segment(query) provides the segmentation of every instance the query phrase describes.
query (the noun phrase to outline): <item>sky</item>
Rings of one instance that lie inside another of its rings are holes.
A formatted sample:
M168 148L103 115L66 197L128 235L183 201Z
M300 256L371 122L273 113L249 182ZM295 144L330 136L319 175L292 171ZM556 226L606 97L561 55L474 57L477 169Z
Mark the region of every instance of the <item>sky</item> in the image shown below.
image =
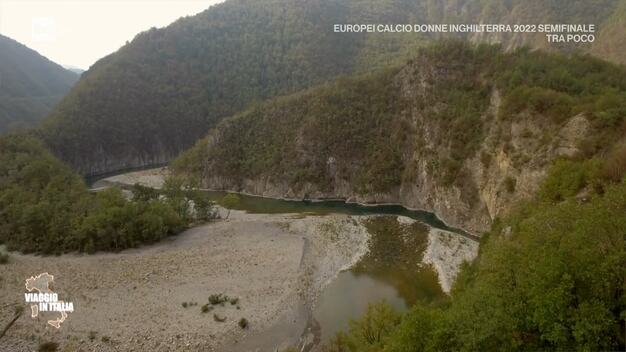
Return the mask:
M81 0L0 0L0 33L13 39L37 51L42 55L61 65L87 69L100 58L117 50L137 34L152 27L163 27L182 17L196 14L224 0Z

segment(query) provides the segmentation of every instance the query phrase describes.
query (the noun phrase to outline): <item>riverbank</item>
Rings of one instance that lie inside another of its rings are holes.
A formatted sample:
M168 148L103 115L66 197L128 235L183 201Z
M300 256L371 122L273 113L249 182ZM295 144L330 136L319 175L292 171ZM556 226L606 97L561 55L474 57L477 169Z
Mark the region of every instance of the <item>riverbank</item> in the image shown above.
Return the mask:
M229 219L197 227L153 246L130 250L115 254L99 253L92 255L66 255L52 257L12 254L11 262L0 267L2 307L24 305L24 279L46 271L55 276L54 289L62 297L71 298L76 308L58 330L46 324L44 318L32 319L27 310L0 341L0 350L35 351L39 342L33 336L58 342L69 351L80 350L115 351L236 351L248 341L261 351L301 344L302 336L309 318L300 307L311 305L321 290L339 271L348 267L367 251L367 232L353 217L340 215L333 216L296 218L292 215L262 215L233 211ZM234 305L218 306L209 313L201 313L201 306L208 303L208 295L222 293L240 300ZM279 329L270 346L261 346L254 338L286 320L293 321L292 330ZM243 318L250 322L249 329L241 329L237 323ZM303 337L311 344L316 340L313 333ZM217 322L213 316L226 317L226 322ZM1 325L12 317L3 313Z
M114 175L95 181L91 188L96 189L106 187L113 185L130 186L137 184L148 187L159 189L163 187L166 178L169 174L168 167L160 167L158 168L134 171L118 175Z
M124 187L129 187L135 184L139 184L143 186L159 189L163 187L165 180L170 175L168 167L158 167L160 168L142 170L116 175L102 179L94 183L91 188L95 190L113 186ZM419 212L423 214L429 214L429 218L427 221L431 226L435 226L447 231L458 234L478 243L480 240L480 236L466 231L462 229L458 229L451 227L433 214L420 209L415 209L409 208L397 203L359 203L336 198L334 199L310 199L311 203L337 202L347 205L353 205L373 209L388 206L393 206L404 209L409 212ZM291 202L301 202L303 199L296 199L280 197L269 197L243 192L230 192L244 196L265 199L270 199ZM202 191L213 192L226 192L221 190L201 189ZM418 219L423 222L426 219Z

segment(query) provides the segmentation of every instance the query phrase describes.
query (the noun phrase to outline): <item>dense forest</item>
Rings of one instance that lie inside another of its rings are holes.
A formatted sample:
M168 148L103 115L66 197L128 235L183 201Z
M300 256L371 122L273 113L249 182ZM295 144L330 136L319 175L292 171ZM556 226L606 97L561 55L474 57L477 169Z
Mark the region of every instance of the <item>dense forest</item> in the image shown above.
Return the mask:
M0 134L19 128L32 127L42 120L71 88L74 83L78 80L79 76L50 61L33 50L7 37L0 35Z
M55 154L84 175L166 162L191 145L220 120L244 109L254 102L289 93L331 80L338 75L370 71L393 62L401 62L433 37L416 34L344 34L331 32L334 23L401 23L544 22L549 23L578 22L602 24L608 20L606 40L621 41L622 22L611 17L620 4L618 0L584 1L442 1L374 0L360 1L317 0L312 1L272 0L257 1L229 0L195 16L182 19L163 29L152 29L140 34L117 52L102 59L83 75L79 83L55 109L42 128L42 135ZM495 37L476 34L467 38L473 41L503 41L505 49L525 44L549 49L543 36L524 35ZM624 53L615 53L612 45L599 36L596 49L590 46L578 48L610 58L622 58Z
M82 178L53 156L36 138L19 134L10 134L0 138L0 243L6 244L8 250L49 254L57 254L73 251L92 253L99 250L116 251L158 241L167 236L176 234L192 222L212 218L211 203L199 193L182 189L181 184L172 179L161 193L135 185L133 200L127 200L119 189L110 189L94 194L89 192Z

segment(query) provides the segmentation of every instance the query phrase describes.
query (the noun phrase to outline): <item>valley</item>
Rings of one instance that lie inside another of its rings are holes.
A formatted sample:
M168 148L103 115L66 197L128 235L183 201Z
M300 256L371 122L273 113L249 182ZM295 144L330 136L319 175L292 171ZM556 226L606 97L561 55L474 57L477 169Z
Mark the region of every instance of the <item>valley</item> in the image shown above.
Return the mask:
M98 60L90 48L104 46L110 28L84 25L84 19L96 20L91 3L78 4L62 13L66 25L78 23L82 40L51 35L46 38L75 48L55 57L74 62L81 56L92 56L89 68L78 76L14 40L0 34L0 352L144 351L293 352L578 351L624 350L626 346L626 58L626 0L441 0L224 0L209 7L181 0L172 11L168 2L131 3L109 2L103 8L117 14L123 39ZM14 11L33 21L32 33L53 34L55 23L33 18L29 5L15 2ZM568 30L589 30L588 37L568 37ZM138 16L152 24L137 33ZM438 33L446 25L457 33ZM50 14L60 10L50 1Z
M476 257L478 244L462 235L435 228L407 217L394 215L356 215L347 204L343 211L339 205L328 208L291 201L263 202L250 197L235 211L220 210L221 220L192 228L159 244L125 251L117 254L98 253L90 255L67 254L57 257L40 257L16 254L11 264L0 267L0 275L6 284L0 290L9 305L19 305L21 277L31 272L53 271L63 296L71 296L77 308L64 323L62 334L71 346L104 351L131 350L177 351L200 350L216 351L285 350L290 347L307 350L317 350L338 332L345 329L349 320L358 318L370 304L386 298L403 312L417 300L433 301L445 298L462 263ZM43 329L39 322L26 317L13 327L5 342L15 351L28 351L35 342L27 338L33 331L42 336L58 336L59 332ZM158 187L163 184L164 169L155 169L108 177L92 187L131 186L136 183ZM238 299L237 305L217 306L208 313L202 313L200 308L214 293L223 293ZM417 242L403 245L409 252L399 260L396 255L403 236L389 229L406 227ZM349 312L332 308L337 305L345 307L348 300L358 302ZM249 329L243 330L236 324L243 317L250 323ZM214 322L213 312L228 317L225 323ZM389 236L387 245L379 243ZM289 213L275 213L289 208Z

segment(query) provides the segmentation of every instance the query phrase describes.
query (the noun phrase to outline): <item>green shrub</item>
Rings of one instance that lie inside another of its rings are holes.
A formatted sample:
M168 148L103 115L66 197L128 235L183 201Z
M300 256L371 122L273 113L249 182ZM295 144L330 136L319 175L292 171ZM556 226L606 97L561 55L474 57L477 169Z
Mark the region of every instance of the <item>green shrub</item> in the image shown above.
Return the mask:
M132 186L131 190L133 194L133 199L141 201L148 201L157 199L159 197L159 193L156 189L149 187L137 183Z
M39 344L38 348L38 352L55 352L58 350L59 344L55 342L50 341L48 342L43 342Z
M513 193L515 192L517 180L514 178L510 176L509 176L505 178L504 183L505 188L508 193Z
M229 297L225 295L220 293L221 294L211 294L209 297L209 303L213 305L223 304L224 303L229 301Z
M241 318L238 323L241 329L247 329L249 325L249 323L247 319L243 318Z
M228 212L226 218L229 218L230 213L232 209L234 209L238 207L240 203L240 198L237 194L233 193L229 193L223 197L220 202L220 206L221 205L228 210Z
M613 150L608 157L604 163L602 173L604 177L614 182L619 182L623 180L626 175L626 143L619 143Z
M486 168L490 166L491 160L492 157L490 153L485 151L482 151L480 156L480 160L483 167Z
M151 189L135 186L138 197L131 201L126 200L120 190L112 188L95 194L89 193L83 180L55 158L34 138L10 135L0 138L0 223L0 243L5 243L8 249L47 254L80 251L91 253L99 250L116 251L158 241L167 236L179 233L191 220L179 214L175 197L157 201Z
M385 342L400 323L401 319L400 313L396 312L387 302L383 301L378 303L370 305L362 318L350 322L349 331L347 334L339 333L328 345L324 347L324 351L374 351L381 350L385 346Z
M599 178L601 163L599 160L591 160L583 162L571 161L572 160L559 159L552 166L540 190L540 197L545 200L553 202L561 201L569 197L573 197L584 188L588 186L594 186L599 182Z
M207 313L211 311L212 309L213 311L213 307L208 304L205 304L201 306L201 312L203 313Z
M0 264L7 264L9 261L9 255L8 253L0 252Z
M533 113L540 114L550 117L555 122L559 123L570 117L574 103L572 98L568 94L540 87L535 87L521 86L513 90L506 96L502 106L501 115L510 116L528 110Z

